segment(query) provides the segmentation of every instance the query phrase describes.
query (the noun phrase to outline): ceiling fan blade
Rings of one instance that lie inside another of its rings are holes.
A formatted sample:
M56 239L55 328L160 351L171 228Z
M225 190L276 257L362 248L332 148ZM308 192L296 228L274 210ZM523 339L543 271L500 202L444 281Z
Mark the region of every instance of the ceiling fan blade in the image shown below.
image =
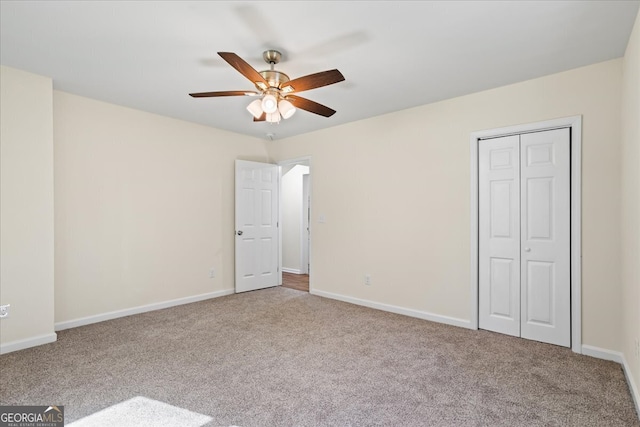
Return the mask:
M282 91L286 93L289 92L299 92L337 83L345 80L344 76L336 69L333 69L297 78L289 81L282 86Z
M234 53L228 52L218 52L219 55L234 68L242 74L247 78L256 84L261 83L263 84L265 89L269 87L268 83L260 73L258 72L245 61Z
M213 92L191 93L189 95L194 98L207 97L214 97L235 96L253 96L260 95L260 93L252 91L215 91Z
M266 120L266 113L262 113L262 114L259 118L255 118L254 116L253 120L255 122L261 122Z
M336 113L336 111L330 108L318 103L305 98L293 95L289 95L284 98L296 107L306 111L320 115L325 117L329 117Z

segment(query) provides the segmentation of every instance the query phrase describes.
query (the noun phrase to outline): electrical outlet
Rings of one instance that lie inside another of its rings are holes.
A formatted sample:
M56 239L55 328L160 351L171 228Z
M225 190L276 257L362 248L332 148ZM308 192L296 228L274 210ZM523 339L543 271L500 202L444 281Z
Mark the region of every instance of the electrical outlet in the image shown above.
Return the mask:
M369 275L365 275L364 278L364 284L368 286L372 285L371 284L371 276Z
M209 274L209 278L211 278L211 279L215 278L215 269L213 266L211 269L210 267Z
M5 318L9 317L9 312L10 304L5 304L7 305L0 305L0 318Z

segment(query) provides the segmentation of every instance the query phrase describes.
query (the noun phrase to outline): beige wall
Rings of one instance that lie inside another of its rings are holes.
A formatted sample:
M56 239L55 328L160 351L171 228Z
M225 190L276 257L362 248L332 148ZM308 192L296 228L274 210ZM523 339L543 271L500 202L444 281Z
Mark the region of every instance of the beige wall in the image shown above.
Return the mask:
M234 184L234 162L236 158L264 162L266 155L264 141L97 101L54 90L55 190L55 321L62 322L145 305L233 289L234 285ZM216 278L209 278L210 267L216 268Z
M0 304L10 304L10 317L0 320L0 352L21 348L20 341L27 340L33 345L56 340L53 324L54 314L54 282L53 165L52 94L52 79L1 66L0 71L0 238Z
M619 351L621 347L620 231L617 220L620 214L620 124L622 59L618 59L566 72L340 126L267 144L270 156L275 161L311 155L315 171L312 177L312 286L318 290L467 321L470 317L470 163L469 138L470 132L583 114L583 344ZM364 286L364 274L371 274L372 286ZM326 215L326 223L317 223L320 214Z
M622 146L622 219L621 223L622 235L622 278L623 344L622 349L633 377L636 389L636 404L640 406L640 357L635 353L634 342L640 339L640 11L628 44L623 63Z

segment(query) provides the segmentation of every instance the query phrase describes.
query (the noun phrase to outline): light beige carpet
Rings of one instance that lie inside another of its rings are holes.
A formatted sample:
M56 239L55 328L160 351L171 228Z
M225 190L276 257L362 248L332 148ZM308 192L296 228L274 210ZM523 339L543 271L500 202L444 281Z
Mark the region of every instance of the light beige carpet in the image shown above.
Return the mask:
M271 288L123 318L60 332L56 343L0 356L0 404L64 404L68 423L139 395L212 418L207 426L596 426L640 426L620 364L578 355L568 349L483 331L473 331L360 307L285 288Z

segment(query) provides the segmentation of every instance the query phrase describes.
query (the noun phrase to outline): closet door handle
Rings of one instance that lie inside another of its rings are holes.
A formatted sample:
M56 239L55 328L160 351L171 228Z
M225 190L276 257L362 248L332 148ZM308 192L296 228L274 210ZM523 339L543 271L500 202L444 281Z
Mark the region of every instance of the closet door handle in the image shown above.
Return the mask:
M525 252L531 252L531 248L527 247L523 250L525 250Z

